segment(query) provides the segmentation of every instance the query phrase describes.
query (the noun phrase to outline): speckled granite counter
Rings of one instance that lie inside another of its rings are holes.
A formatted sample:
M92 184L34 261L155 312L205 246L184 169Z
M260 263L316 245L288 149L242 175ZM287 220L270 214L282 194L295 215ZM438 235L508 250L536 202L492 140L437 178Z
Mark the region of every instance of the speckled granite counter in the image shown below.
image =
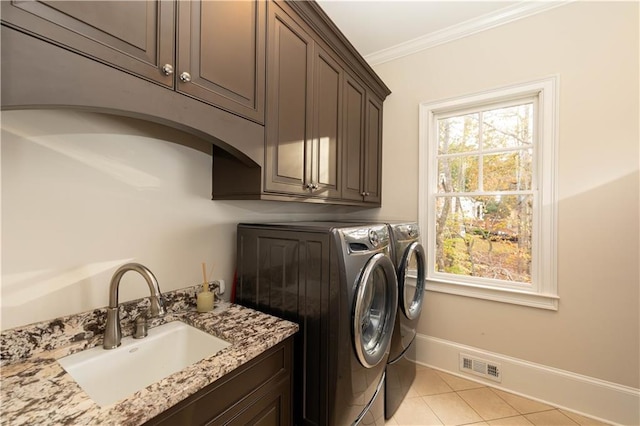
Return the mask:
M208 332L233 344L215 355L190 366L110 406L102 407L93 402L56 360L67 355L101 344L106 310L101 309L6 331L1 334L1 396L0 419L2 425L138 425L152 418L294 334L299 329L296 324L237 305L222 303L211 312L203 314L196 313L194 306L196 287L165 294L168 312L163 318L152 320L151 327L172 321L179 320ZM149 304L147 298L122 305L122 322L123 337L131 334L131 320Z

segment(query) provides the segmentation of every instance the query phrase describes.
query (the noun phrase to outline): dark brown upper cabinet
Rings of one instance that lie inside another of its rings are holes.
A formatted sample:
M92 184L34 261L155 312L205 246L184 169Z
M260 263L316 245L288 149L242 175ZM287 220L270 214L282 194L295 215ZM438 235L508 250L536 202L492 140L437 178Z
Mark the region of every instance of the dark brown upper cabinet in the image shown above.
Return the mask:
M266 4L263 0L241 1L208 1L178 1L178 19L176 77L176 89L181 92L223 108L260 123L264 122L265 68L265 34Z
M381 204L381 182L382 160L382 102L375 98L370 92L367 96L365 111L365 141L363 161L363 189L362 194L364 202L377 204Z
M175 44L174 35L175 3L164 1L25 1L1 1L1 16L3 22L51 42L129 72L169 87L173 87L173 77L164 75L161 70L164 64L173 64Z
M340 198L341 120L342 68L335 59L312 38L302 24L297 22L281 7L272 2L269 12L268 83L266 129L265 192L317 198Z
M346 199L357 201L362 201L364 189L363 181L364 177L363 172L363 161L365 137L365 130L364 125L366 98L366 92L364 88L355 78L349 76L345 79L344 90L344 109L343 156L343 177L342 196Z
M264 174L265 178L264 189L269 192L299 195L305 195L309 193L307 186L309 177L308 172L311 159L312 113L312 87L311 83L313 75L313 41L303 28L279 7L272 2L269 6L268 33L269 42L268 46L267 97L265 160Z
M264 123L264 84L265 2L260 0L248 1L174 1L159 0L137 1L2 1L2 20L9 25L79 53L221 108L260 123Z
M381 205L382 102L391 92L315 1L263 0L183 0L109 1L12 0L0 2L2 74L1 109L66 107L99 111L150 120L188 132L213 143L212 199L257 199L314 202L373 207Z
M342 112L343 70L336 60L317 43L314 48L313 103L313 127L311 145L310 175L308 179L311 195L327 198L341 198L341 172L340 168L342 140Z
M344 94L343 171L342 197L346 199L379 205L381 201L382 133L382 102L377 100L375 96L367 92L358 80L350 76L345 79L344 88Z

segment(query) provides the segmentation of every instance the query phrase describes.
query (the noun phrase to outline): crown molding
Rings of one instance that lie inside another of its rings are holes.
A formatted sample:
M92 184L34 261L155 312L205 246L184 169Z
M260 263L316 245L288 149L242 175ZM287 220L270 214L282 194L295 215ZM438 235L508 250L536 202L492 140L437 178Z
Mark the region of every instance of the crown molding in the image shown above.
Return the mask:
M502 25L565 5L577 0L561 0L557 1L523 1L518 4L504 8L498 11L470 20L446 28L399 44L370 54L364 57L371 66L376 65L406 56L446 43L456 40Z

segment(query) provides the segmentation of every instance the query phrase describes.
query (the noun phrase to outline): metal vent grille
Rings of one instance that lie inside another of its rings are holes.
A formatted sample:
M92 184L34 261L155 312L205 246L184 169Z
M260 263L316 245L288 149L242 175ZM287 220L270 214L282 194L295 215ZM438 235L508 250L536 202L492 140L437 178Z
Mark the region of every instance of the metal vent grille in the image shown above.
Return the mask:
M489 364L487 367L487 374L490 376L496 377L500 377L500 373L498 367L495 365Z
M463 368L466 369L471 369L473 368L473 364L472 360L467 358L463 358Z
M500 364L495 362L489 361L461 353L459 355L459 367L461 371L466 372L495 381L501 382L501 377Z

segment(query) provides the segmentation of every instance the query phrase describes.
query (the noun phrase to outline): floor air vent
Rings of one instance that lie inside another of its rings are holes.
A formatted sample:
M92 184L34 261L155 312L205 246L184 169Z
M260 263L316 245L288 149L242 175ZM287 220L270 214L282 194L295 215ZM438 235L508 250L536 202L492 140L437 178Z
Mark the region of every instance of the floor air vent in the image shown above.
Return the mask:
M470 356L466 354L460 353L459 356L460 360L459 367L461 371L466 372L495 381L501 382L500 363L493 362Z

